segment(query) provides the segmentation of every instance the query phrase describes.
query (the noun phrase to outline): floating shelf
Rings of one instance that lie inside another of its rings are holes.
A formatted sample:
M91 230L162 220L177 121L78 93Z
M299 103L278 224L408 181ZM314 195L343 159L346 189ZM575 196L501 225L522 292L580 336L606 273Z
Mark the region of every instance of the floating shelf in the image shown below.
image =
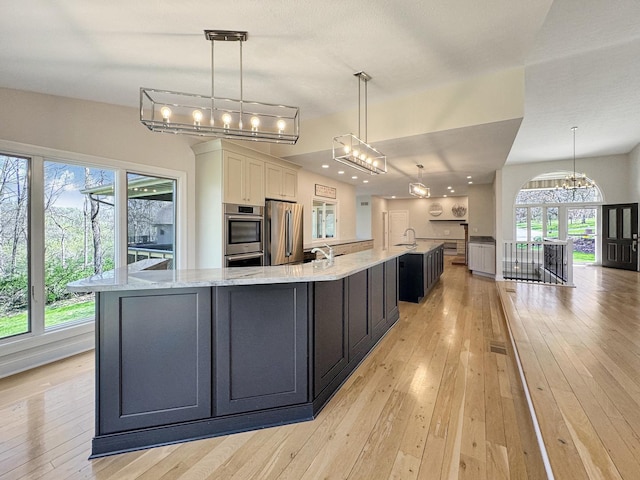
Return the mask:
M455 222L466 223L466 220L464 219L459 219L455 218L457 219L429 219L430 222Z

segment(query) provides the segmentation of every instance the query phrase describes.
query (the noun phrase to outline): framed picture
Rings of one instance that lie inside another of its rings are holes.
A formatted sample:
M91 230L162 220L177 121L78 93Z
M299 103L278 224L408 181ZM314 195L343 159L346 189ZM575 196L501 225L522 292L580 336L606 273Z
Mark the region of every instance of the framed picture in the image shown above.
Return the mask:
M337 191L335 187L331 187L318 184L315 184L315 196L333 199L336 199L336 195Z

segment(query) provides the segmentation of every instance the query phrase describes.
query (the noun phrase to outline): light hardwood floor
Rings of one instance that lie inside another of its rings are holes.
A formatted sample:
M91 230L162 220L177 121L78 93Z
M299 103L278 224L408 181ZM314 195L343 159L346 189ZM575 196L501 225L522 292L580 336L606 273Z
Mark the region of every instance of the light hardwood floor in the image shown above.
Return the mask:
M93 428L93 353L88 353L0 381L0 479L277 479L466 479L546 479L523 393L510 351L495 282L469 275L465 266L451 265L448 261L441 282L421 304L401 303L399 321L349 379L314 421L133 452L88 461Z
M553 471L556 479L640 479L640 278L639 273L598 267L576 267L574 273L576 288L562 288L510 283L499 283L500 293L522 364Z

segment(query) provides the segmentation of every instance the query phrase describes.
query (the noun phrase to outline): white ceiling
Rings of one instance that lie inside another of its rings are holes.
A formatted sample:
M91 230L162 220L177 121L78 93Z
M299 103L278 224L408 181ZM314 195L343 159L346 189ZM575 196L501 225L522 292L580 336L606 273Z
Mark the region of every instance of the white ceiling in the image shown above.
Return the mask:
M354 109L358 98L352 73L363 69L374 77L369 84L369 104L417 93L452 82L510 68L526 66L525 115L521 125L515 120L462 128L411 137L403 141L388 140L374 145L389 157L389 173L364 184L357 180L359 194L406 195L407 182L417 175L416 162L425 165L424 177L434 196L442 194L450 182L461 185L456 193L466 194L466 176L472 174L474 183L491 183L495 169L504 164L571 157L571 126L578 125L578 156L626 153L640 141L640 25L640 1L616 0L614 9L608 0L521 1L505 0L405 0L398 2L375 0L326 1L298 0L263 1L159 0L149 1L24 0L3 3L0 24L0 86L136 107L140 86L206 94L211 90L210 47L203 34L204 29L248 30L250 39L244 44L244 92L247 99L301 106L303 136L305 120ZM216 95L238 96L238 50L234 44L216 44ZM327 151L290 158L308 168L339 179L337 165L322 170Z

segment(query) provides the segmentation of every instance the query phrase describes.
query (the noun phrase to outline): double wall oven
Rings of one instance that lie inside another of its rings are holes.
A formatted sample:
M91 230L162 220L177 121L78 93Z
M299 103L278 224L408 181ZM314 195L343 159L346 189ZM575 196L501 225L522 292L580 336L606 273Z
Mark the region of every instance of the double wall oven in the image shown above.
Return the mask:
M264 217L263 212L263 207L231 204L225 204L224 209L225 215L225 230L224 234L225 242L225 267L244 266L262 266L264 257L263 244Z

